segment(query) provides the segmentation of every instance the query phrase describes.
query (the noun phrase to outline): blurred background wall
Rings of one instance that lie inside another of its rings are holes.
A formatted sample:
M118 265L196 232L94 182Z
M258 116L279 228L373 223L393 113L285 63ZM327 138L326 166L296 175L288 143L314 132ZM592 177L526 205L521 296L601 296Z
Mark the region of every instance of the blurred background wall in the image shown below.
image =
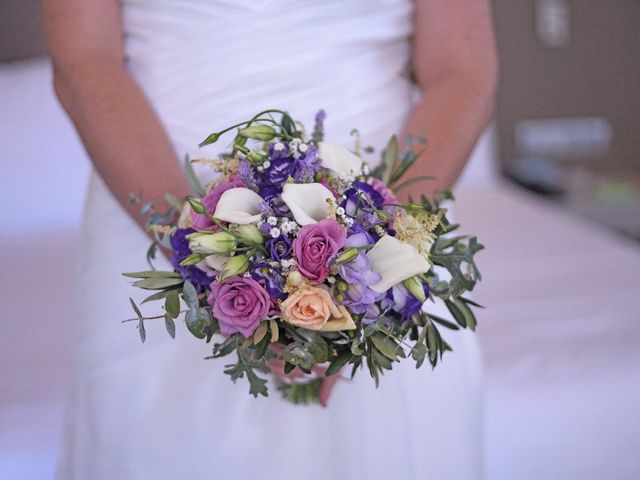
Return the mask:
M475 297L489 307L480 315L480 334L485 353L486 383L485 448L488 480L535 479L640 479L640 327L640 298L636 292L640 264L639 153L640 131L640 3L636 0L493 0L502 71L495 125L484 134L457 188L456 215L468 231L476 233L487 247L479 259L485 277ZM79 235L83 199L90 164L71 125L51 91L51 69L40 33L39 0L0 0L0 210L3 220L0 229L0 303L3 307L0 358L0 478L27 479L53 477L72 369L73 335L73 258Z

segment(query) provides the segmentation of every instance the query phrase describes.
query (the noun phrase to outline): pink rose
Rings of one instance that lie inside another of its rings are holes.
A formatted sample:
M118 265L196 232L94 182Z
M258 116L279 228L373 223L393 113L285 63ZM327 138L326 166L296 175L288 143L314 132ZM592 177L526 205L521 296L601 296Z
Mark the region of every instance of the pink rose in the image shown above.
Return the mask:
M211 292L207 299L212 308L213 316L218 319L221 333L226 336L239 332L245 337L251 336L258 326L261 320L266 318L271 306L271 300L267 291L257 282L251 278L238 276L228 279L223 285L215 281L211 283Z
M346 229L335 220L327 219L316 223L304 226L300 231L297 238L293 241L293 249L299 270L303 276L315 283L320 283L324 281L329 274L329 262L344 244L346 239Z
M344 306L336 306L325 286L304 286L289 296L281 305L282 318L292 325L312 330L321 330L330 331L347 330L356 328L351 316Z
M209 193L204 196L201 200L201 202L209 213L209 214L214 215L219 200L222 194L228 190L240 187L245 187L244 182L236 175L231 175L228 180L222 181L212 188ZM192 212L192 228L199 230L211 229L215 224L205 215Z

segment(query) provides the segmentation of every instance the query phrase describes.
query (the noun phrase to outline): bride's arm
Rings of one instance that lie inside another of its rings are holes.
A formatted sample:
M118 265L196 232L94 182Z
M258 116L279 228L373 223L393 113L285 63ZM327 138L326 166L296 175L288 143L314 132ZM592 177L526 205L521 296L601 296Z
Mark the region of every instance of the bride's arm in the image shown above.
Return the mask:
M463 168L478 138L493 116L494 103L498 66L489 0L417 0L412 62L414 75L422 94L422 99L412 112L404 133L423 133L427 140L426 149L411 172L415 175L428 175L437 177L437 181L421 182L403 192L405 196L410 194L417 199L422 192L445 189L452 186Z
M45 33L54 67L54 88L62 104L74 123L97 170L115 197L141 226L146 219L139 212L140 205L131 205L128 200L130 191L141 195L143 201L153 201L159 211L165 210L164 193L169 191L182 197L189 191L169 139L145 96L125 68L119 0L43 0Z

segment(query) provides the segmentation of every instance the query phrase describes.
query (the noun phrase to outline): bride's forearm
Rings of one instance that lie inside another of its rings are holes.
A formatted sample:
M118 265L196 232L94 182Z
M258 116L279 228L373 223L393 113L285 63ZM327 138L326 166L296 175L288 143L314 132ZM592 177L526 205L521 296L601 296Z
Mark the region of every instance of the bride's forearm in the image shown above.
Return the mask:
M414 166L409 172L409 176L428 175L436 179L415 184L402 193L403 199L412 196L415 200L423 193L431 193L452 187L460 174L479 137L492 118L494 103L494 85L478 85L465 74L453 74L433 83L424 92L420 101L412 111L404 130L404 134L423 134L427 144L416 147L423 152Z
M54 70L54 86L60 100L76 127L92 162L114 196L141 227L146 219L140 212L140 206L129 202L130 192L138 195L144 202L153 201L156 209L162 212L165 208L164 193L170 192L182 197L188 192L187 185L172 146L159 120L142 92L123 66L115 62L95 60L88 64L57 66Z

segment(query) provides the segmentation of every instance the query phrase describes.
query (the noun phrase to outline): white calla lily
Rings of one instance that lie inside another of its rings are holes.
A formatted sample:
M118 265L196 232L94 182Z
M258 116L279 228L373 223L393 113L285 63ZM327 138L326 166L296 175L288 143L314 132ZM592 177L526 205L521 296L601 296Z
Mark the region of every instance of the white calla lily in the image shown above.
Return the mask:
M223 193L218 201L214 214L214 218L231 223L242 224L248 224L258 222L261 217L260 207L264 200L256 193L248 188L239 187L228 190Z
M328 217L328 200L336 201L330 189L319 183L295 184L291 183L284 186L281 198L291 211L297 223L302 226L315 223Z
M417 250L414 246L389 235L384 235L367 254L368 257L371 261L371 270L382 276L381 280L369 288L379 293L384 292L395 285L418 274L428 272L431 267L430 262L421 254Z
M359 176L362 172L363 160L345 148L337 144L329 142L319 142L318 147L318 155L322 162L322 166L334 172L339 176L343 175L349 177Z

